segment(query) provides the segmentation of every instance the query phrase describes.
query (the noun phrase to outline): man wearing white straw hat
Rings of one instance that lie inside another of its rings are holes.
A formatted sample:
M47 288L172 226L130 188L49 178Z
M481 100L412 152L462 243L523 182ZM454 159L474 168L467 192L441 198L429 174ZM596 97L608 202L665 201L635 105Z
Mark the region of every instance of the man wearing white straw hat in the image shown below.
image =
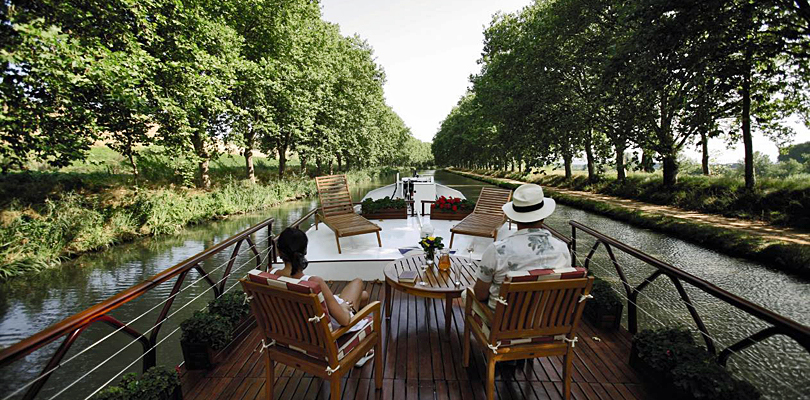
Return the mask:
M541 186L534 184L523 184L514 191L512 201L505 204L502 208L507 217L517 223L518 230L507 238L494 242L483 253L474 287L475 297L481 302L487 301L490 308L494 309L496 304L494 299L500 294L500 287L509 272L536 269L554 269L571 267L571 256L569 250L564 242L552 236L550 232L543 228L543 220L553 213L556 205L553 199L544 197Z

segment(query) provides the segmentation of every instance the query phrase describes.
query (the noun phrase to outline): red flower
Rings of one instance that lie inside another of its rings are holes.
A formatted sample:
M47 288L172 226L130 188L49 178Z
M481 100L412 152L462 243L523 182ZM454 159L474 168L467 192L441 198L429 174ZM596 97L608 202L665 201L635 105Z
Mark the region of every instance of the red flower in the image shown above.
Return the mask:
M458 207L457 209L457 206L453 205L455 206L452 206L452 210L455 211L457 211Z

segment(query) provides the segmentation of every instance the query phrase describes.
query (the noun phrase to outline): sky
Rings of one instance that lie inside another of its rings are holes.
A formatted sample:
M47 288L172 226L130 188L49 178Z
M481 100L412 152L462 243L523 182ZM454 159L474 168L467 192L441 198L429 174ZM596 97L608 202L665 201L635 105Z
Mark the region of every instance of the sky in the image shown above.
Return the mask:
M509 13L517 11L530 4L530 0L321 0L324 19L340 25L341 33L347 36L357 34L373 47L377 62L385 71L387 80L384 86L386 101L411 129L415 137L423 141L431 141L443 120L470 86L469 76L480 71L478 63L483 47L483 30L490 22L495 12ZM743 158L742 145L729 148L721 138L709 141L713 163L732 163ZM778 148L765 137L754 134L754 150L766 153L776 162ZM810 131L794 121L791 125L799 132L792 143L810 141ZM686 156L698 160L701 154L692 146L683 150Z

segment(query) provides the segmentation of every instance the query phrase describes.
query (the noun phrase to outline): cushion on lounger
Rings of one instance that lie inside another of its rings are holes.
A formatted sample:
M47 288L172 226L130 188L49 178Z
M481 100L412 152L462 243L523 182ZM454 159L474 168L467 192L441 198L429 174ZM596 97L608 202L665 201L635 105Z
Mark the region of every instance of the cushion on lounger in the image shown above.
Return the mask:
M507 279L513 282L542 281L548 280L571 279L586 277L587 269L580 267L566 267L568 268L548 269L537 269L521 271L513 271L507 273Z
M331 318L324 296L318 283L313 281L307 280L296 279L274 274L275 270L270 272L266 272L256 269L249 271L248 276L250 281L305 294L313 293L317 295L327 322L331 330Z

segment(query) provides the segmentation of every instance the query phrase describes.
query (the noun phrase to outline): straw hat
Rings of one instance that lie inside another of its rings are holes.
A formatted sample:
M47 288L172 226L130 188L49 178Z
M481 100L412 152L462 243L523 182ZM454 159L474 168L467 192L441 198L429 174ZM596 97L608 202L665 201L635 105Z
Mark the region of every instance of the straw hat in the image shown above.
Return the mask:
M541 186L534 184L524 184L515 189L513 194L512 201L507 203L502 206L503 211L510 220L517 222L526 223L537 222L551 215L555 209L556 203L553 199L544 197L543 191Z

